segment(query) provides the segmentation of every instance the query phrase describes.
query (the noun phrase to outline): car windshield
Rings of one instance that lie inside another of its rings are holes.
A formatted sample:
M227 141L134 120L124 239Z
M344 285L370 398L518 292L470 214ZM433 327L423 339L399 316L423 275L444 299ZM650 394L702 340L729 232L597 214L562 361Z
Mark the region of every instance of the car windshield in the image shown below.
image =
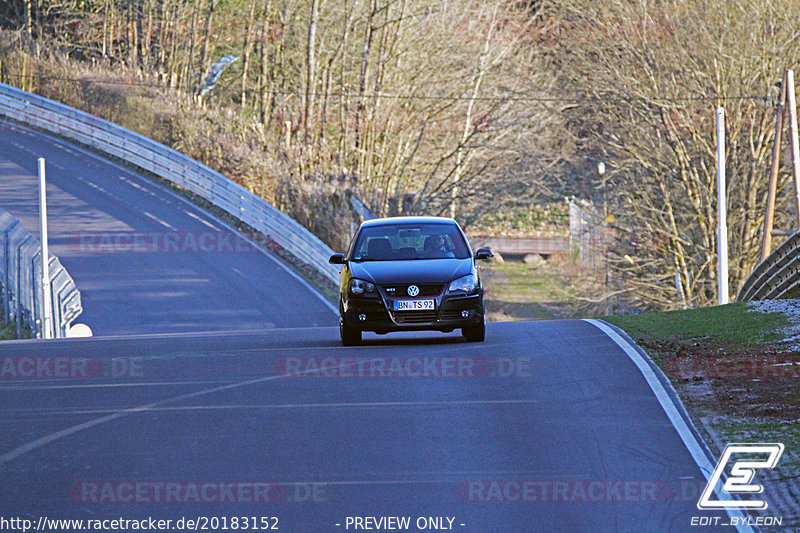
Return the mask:
M401 224L387 224L365 227L359 233L352 257L352 261L377 261L439 259L453 258L464 259L469 257L468 247L456 225L444 223L432 223L412 224L405 223Z

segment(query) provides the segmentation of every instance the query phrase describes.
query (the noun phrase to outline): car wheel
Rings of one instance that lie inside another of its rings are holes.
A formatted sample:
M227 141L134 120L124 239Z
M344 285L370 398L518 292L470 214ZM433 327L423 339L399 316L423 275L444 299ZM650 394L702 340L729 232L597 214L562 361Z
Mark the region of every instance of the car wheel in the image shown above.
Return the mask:
M471 342L483 342L485 338L485 321L480 324L480 325L472 327L466 327L462 328L462 334L466 341Z
M355 346L360 344L362 339L362 334L361 330L351 327L347 325L342 314L340 314L339 326L341 339L344 346Z

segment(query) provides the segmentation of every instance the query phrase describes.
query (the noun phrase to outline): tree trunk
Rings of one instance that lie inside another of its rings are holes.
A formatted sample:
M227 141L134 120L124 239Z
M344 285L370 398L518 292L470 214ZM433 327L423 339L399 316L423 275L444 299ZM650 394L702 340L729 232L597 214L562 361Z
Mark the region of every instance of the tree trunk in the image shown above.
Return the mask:
M190 33L188 47L188 55L187 62L184 69L182 71L180 85L182 87L188 87L191 79L194 73L194 51L195 45L196 23L198 6L201 0L197 0L192 3L192 10L190 26Z
M341 71L339 93L339 119L341 131L338 153L343 163L347 160L347 152L348 146L347 142L348 134L348 125L347 118L349 109L349 97L345 97L345 92L349 90L349 86L345 85L348 78L348 57L349 23L349 17L348 0L343 0L344 17L345 21L342 38Z
M33 19L32 10L33 12L32 4L33 0L25 0L25 22L24 20L25 31L29 39L33 38L32 37L33 27Z
M180 74L178 56L177 15L178 7L176 1L172 6L169 24L168 22L170 44L169 49L169 55L164 57L163 61L166 67L169 85L173 89L178 88L180 81Z
M212 22L215 6L214 0L209 0L208 14L206 20L205 28L199 73L197 80L195 93L199 93L205 71L207 67Z
M103 58L108 58L108 51L107 40L109 37L109 16L110 18L109 0L104 0L103 19L103 33L102 50L102 54Z
M250 10L245 33L245 40L243 48L243 68L241 90L241 107L243 111L246 107L247 103L247 88L248 74L250 63L250 59L252 50L253 40L251 35L254 22L256 1L254 0L251 3Z
M320 0L311 0L311 4L307 36L306 73L306 86L303 107L304 142L308 144L309 132L311 126L309 123L314 97L314 91L316 79L316 59L315 54L317 21L319 13L319 4Z
M369 9L366 21L364 43L362 54L362 60L359 79L358 104L357 102L354 124L355 147L354 162L354 171L359 171L361 157L360 150L362 145L360 121L365 107L364 98L368 79L370 59L373 37L373 20L376 10L376 0L370 0Z

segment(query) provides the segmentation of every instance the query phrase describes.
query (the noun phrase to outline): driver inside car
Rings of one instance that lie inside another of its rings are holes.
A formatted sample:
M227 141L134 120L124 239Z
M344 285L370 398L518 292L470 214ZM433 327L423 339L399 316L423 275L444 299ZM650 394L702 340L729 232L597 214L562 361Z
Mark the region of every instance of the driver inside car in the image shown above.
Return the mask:
M434 234L436 235L431 235L426 238L424 246L424 251L427 258L454 258L455 256L453 252L448 247L444 235L440 234Z

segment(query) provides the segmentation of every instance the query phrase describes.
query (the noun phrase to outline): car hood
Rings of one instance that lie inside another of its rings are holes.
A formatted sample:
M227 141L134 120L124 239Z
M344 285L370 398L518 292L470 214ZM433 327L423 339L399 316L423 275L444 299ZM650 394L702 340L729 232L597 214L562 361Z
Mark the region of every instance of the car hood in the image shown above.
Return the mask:
M446 283L473 272L473 266L472 257L463 259L437 259L415 260L377 261L350 262L349 266L353 277L365 280L380 285L398 283Z

